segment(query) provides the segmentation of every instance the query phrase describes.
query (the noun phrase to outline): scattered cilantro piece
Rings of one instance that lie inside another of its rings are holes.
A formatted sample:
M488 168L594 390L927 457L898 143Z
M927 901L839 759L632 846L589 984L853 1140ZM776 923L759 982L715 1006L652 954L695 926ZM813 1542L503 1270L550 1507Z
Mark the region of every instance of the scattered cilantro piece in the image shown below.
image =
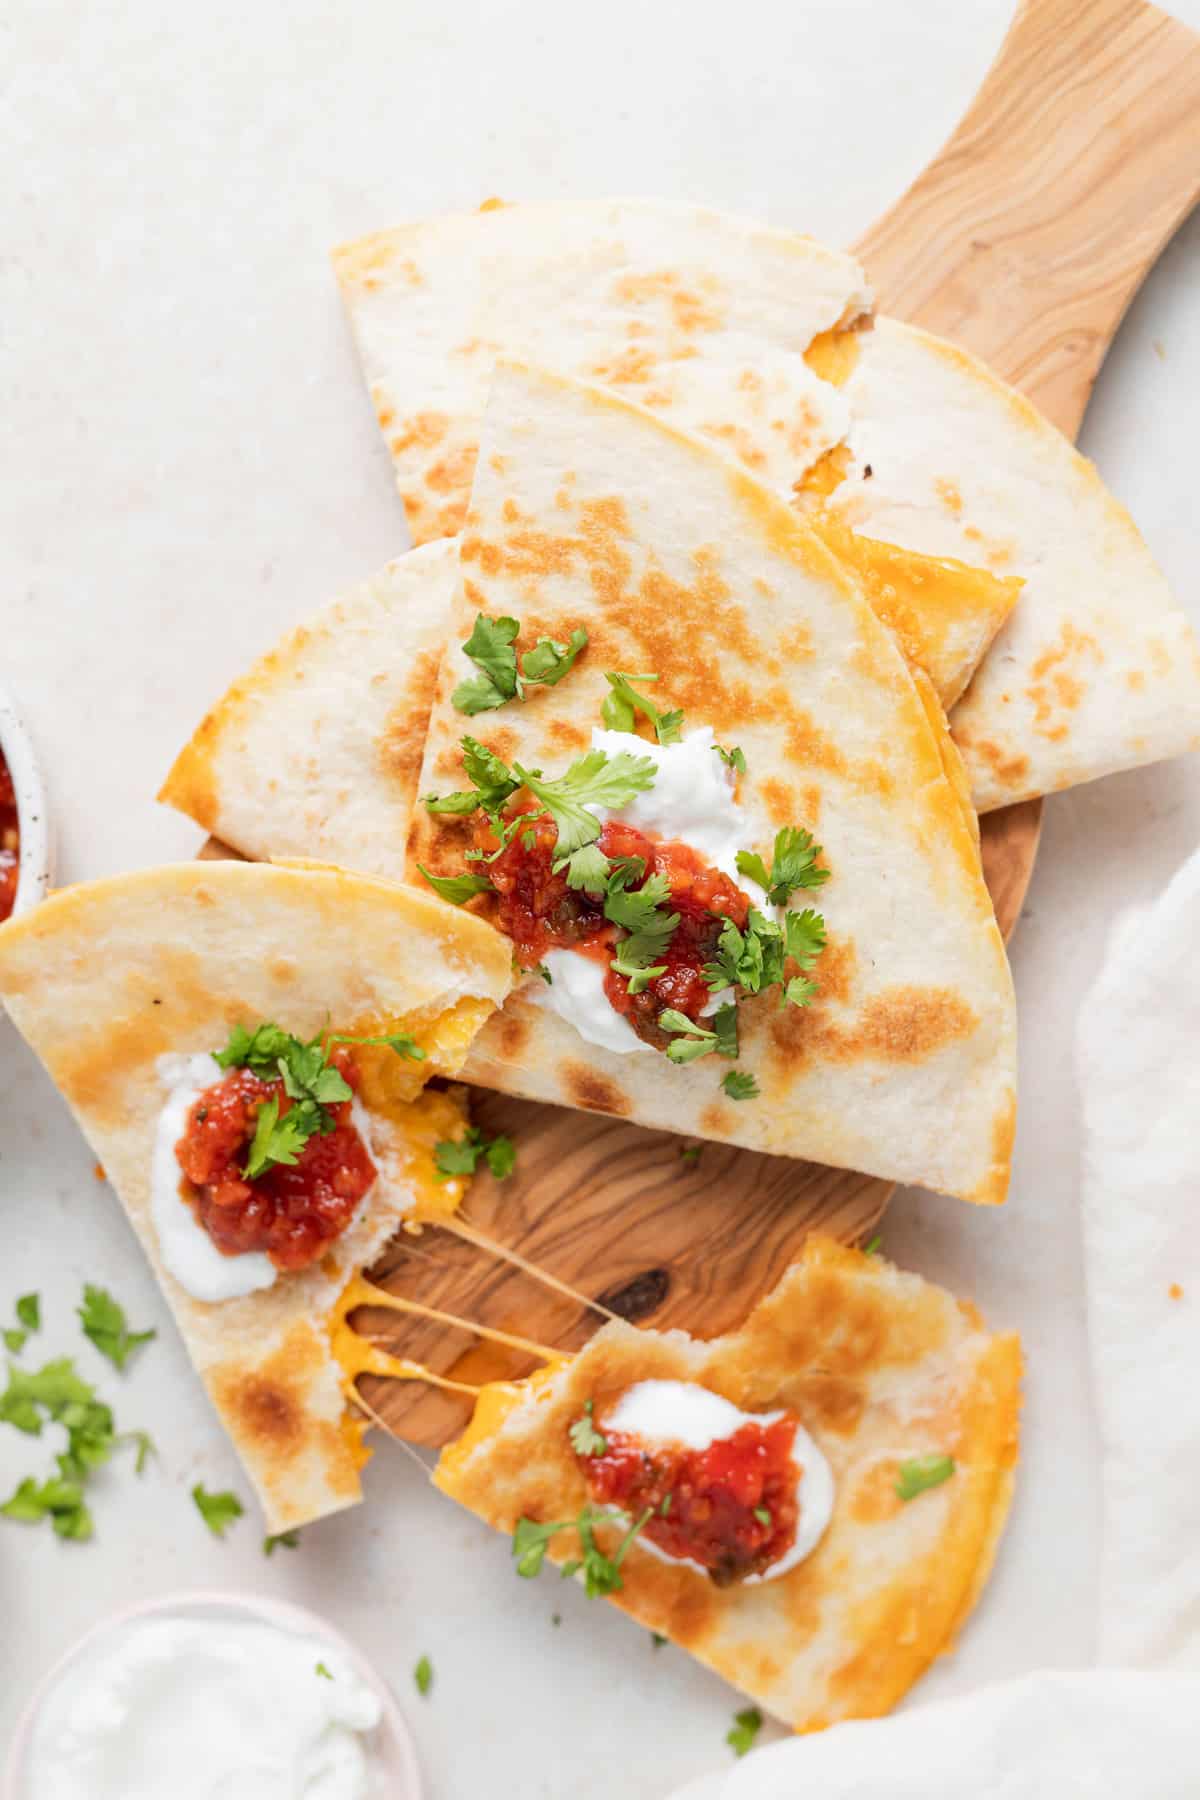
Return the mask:
M680 921L680 914L667 911L663 904L670 896L668 876L660 872L651 875L640 888L632 889L627 885L631 874L629 867L614 866L609 878L604 907L604 916L629 934L617 944L619 972L633 975L654 965L667 948ZM635 988L631 986L630 993L643 992L648 976ZM665 965L660 965L658 973L665 972Z
M683 1145L679 1153L681 1161L690 1167L695 1167L700 1158L703 1148L702 1144Z
M882 1245L882 1239L881 1235L877 1234L866 1244L864 1254L871 1256L877 1256L881 1253Z
M135 1459L135 1472L139 1477L143 1474L151 1456L157 1454L156 1447L150 1434L142 1429L128 1433L122 1434L117 1442L137 1444L137 1453Z
M95 1403L95 1390L77 1375L72 1359L60 1358L47 1363L41 1370L26 1372L9 1365L9 1383L0 1397L0 1420L29 1435L40 1435L43 1422L39 1407L54 1421L62 1421L68 1413L78 1419Z
M621 976L627 978L627 991L631 997L635 997L645 991L651 982L667 972L668 965L664 964L647 967L640 967L625 961L620 955L611 962L610 967Z
M564 1563L561 1572L565 1578L583 1569L588 1598L603 1597L622 1589L621 1565L630 1546L652 1514L648 1508L627 1530L616 1551L610 1558L596 1544L594 1532L597 1525L608 1522L623 1522L625 1517L621 1512L585 1506L575 1519L543 1524L522 1515L513 1534L512 1549L519 1576L532 1579L541 1571L550 1539L562 1530L573 1529L579 1534L583 1555Z
M396 1032L386 1034L359 1036L344 1034L332 1034L326 1040L326 1045L343 1044L352 1046L389 1048L404 1059L418 1062L426 1060L426 1053L409 1033Z
M551 1614L551 1622L554 1627L560 1627L562 1622L561 1616L558 1612Z
M219 1538L223 1537L230 1525L245 1514L243 1504L233 1492L225 1491L210 1494L201 1483L191 1489L193 1500L210 1532Z
M460 790L442 796L426 795L422 797L422 802L431 814L464 816L475 812L481 804L479 793Z
M418 864L419 871L440 898L454 905L463 905L477 894L493 890L493 883L486 877L469 873L445 877L432 875L423 866Z
M515 645L521 627L511 616L492 620L480 612L462 650L481 672L459 684L452 694L452 705L467 716L498 708L511 699L524 699L525 684L556 685L569 672L588 641L586 629L576 627L566 644L548 637L538 639L534 648L523 655L519 669Z
M552 985L552 978L551 973L544 963L539 963L532 968L528 973L538 976L548 985Z
M576 628L565 644L548 637L538 639L534 649L524 654L522 661L522 675L524 682L554 686L571 670L577 657L588 642L586 629Z
M728 750L718 744L716 748L723 761L738 774L745 775L747 771L747 764L743 750L736 746Z
M742 851L737 853L736 864L739 872L757 882L766 892L770 905L785 906L796 889L818 887L828 879L830 871L818 866L817 860L822 853L821 846L815 844L810 833L798 827L783 827L776 835L771 869L769 873L760 854Z
M434 1153L437 1176L442 1180L457 1176L474 1174L482 1157L485 1161L494 1177L500 1181L511 1174L515 1166L515 1148L511 1139L503 1135L487 1140L477 1127L468 1126L463 1137L457 1140L441 1140L436 1144Z
M7 1349L14 1355L22 1351L30 1335L41 1329L40 1298L35 1292L19 1297L14 1308L18 1325L3 1330L0 1334Z
M464 767L474 791L460 791L441 797L430 795L424 797L424 804L431 813L467 815L481 808L495 824L505 803L521 785L500 757L474 737L467 735L461 739Z
M595 748L574 761L562 776L549 780L514 763L514 772L549 812L557 829L556 866L561 868L575 852L595 842L603 827L589 807L596 806L616 810L627 804L636 793L652 787L656 771L653 759L623 752L613 757Z
M280 1101L274 1094L261 1106L257 1115L255 1131L243 1172L247 1180L255 1180L272 1167L280 1165L294 1166L298 1161L300 1153L314 1132L306 1127L308 1122L297 1106L280 1119Z
M704 966L704 978L714 991L729 986L739 986L752 995L778 984L783 1003L807 1005L818 987L806 974L824 949L826 941L823 917L810 909L787 913L782 926L752 907L744 933L728 918L722 927L714 960ZM791 956L799 965L801 973L785 981L787 957Z
M769 1528L772 1523L772 1516L769 1510L765 1507L760 1506L753 1509L753 1515L757 1521L765 1527Z
M318 1677L329 1681L333 1681L334 1677L331 1672L323 1661L318 1661L315 1666L315 1673Z
M738 1016L736 1002L730 1002L721 1006L712 1018L716 1041L716 1051L719 1056L735 1060L739 1052L738 1033Z
M569 1438L575 1453L580 1457L604 1455L607 1449L607 1440L596 1428L593 1421L594 1401L589 1398L584 1404L583 1415L572 1422L569 1428Z
M749 1707L737 1713L733 1727L727 1732L725 1741L737 1757L741 1757L751 1750L763 1723L763 1716L757 1707Z
M722 1079L721 1086L728 1098L734 1101L741 1101L759 1097L760 1089L753 1074L737 1070L729 1070Z
M942 1484L954 1474L956 1466L953 1458L947 1455L935 1453L909 1459L903 1462L899 1466L894 1490L901 1500L908 1502L924 1491Z
M631 685L632 681L657 682L660 676L651 673L629 674L606 671L605 678L611 688L602 705L602 719L607 729L630 733L635 730L636 714L640 713L653 724L658 742L667 745L679 742L684 716L681 710L661 711L645 696L637 692Z
M59 1537L83 1540L93 1535L93 1521L82 1494L93 1473L109 1461L115 1449L126 1443L137 1444L136 1470L140 1474L154 1445L146 1432L116 1433L112 1409L97 1398L95 1389L79 1376L71 1359L59 1358L34 1371L22 1371L10 1364L8 1385L0 1396L0 1420L31 1436L40 1436L46 1421L60 1425L66 1432L66 1448L55 1457L59 1474L39 1484L35 1478L25 1478L7 1504L0 1508L0 1516L29 1523L48 1518Z
M596 842L579 848L566 860L565 870L569 886L577 890L584 890L598 894L604 891L608 879L610 866L608 859L600 849Z
M23 1480L9 1500L0 1507L0 1516L19 1522L35 1523L49 1517L54 1531L60 1538L83 1542L93 1536L94 1520L84 1500L82 1481L62 1477L50 1478L40 1485L31 1477Z
M669 1641L666 1636L657 1632L651 1632L652 1647L657 1651L666 1645Z
M264 1538L262 1547L264 1556L270 1558L274 1553L276 1549L281 1547L290 1550L298 1549L300 1543L299 1530L291 1530L277 1534L269 1535Z
M83 1332L95 1346L119 1371L123 1371L129 1358L137 1347L154 1339L156 1335L154 1328L132 1334L128 1329L124 1311L108 1292L102 1288L87 1283L84 1289L83 1304L77 1309Z
M428 1655L422 1655L415 1666L414 1671L414 1682L419 1695L424 1698L430 1693L434 1677L432 1664Z
M717 1033L707 1029L676 1009L666 1009L659 1015L657 1023L663 1031L677 1035L666 1048L666 1056L675 1064L687 1064L719 1049Z

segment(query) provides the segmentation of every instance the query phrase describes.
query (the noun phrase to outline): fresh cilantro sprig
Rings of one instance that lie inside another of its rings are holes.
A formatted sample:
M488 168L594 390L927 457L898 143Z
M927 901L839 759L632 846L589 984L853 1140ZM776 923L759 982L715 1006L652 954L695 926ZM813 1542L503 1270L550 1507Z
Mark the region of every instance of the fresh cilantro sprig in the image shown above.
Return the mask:
M649 876L640 888L632 889L627 884L638 876L644 866L639 859L631 859L622 864L614 864L608 877L604 907L604 917L629 933L617 946L618 957L613 966L635 978L639 971L647 971L665 951L680 921L679 913L668 911L664 903L670 898L669 878L661 871ZM639 992L645 985L644 979L637 988L631 987L630 992ZM664 964L658 972L666 972Z
M576 628L565 643L543 636L519 661L515 646L520 630L518 621L510 617L491 619L480 612L462 650L481 672L457 685L451 697L454 708L468 716L499 708L512 699L524 700L526 685L556 685L568 674L588 640L586 629Z
M414 1683L418 1693L422 1698L427 1697L431 1690L434 1678L434 1673L431 1660L428 1655L424 1654L418 1659L413 1672Z
M191 1490L193 1501L210 1532L218 1538L223 1538L229 1527L244 1514L244 1506L238 1497L230 1491L211 1493L199 1482Z
M742 851L737 854L736 865L740 873L757 882L766 892L768 900L773 906L785 906L795 890L819 888L829 877L830 871L817 864L823 848L815 843L810 833L798 827L784 827L776 834L771 869L767 869L761 854Z
M898 1465L895 1492L902 1501L910 1501L926 1490L939 1486L951 1478L955 1472L956 1466L954 1459L948 1455L934 1453L909 1459Z
M605 1455L607 1449L607 1440L594 1424L594 1401L590 1397L584 1404L582 1416L573 1421L569 1427L568 1433L572 1447L580 1457Z
M817 987L806 975L825 947L826 939L823 918L811 909L786 914L782 925L751 908L744 933L730 919L725 921L718 941L715 958L704 967L705 980L714 991L737 985L752 995L779 984L784 1003L807 1005ZM788 956L799 964L800 976L785 982L785 967Z
M480 808L495 822L503 806L520 785L501 758L469 734L461 739L464 767L474 789L455 792L441 797L431 795L424 798L426 809L434 814L469 815Z
M93 1536L94 1518L85 1502L82 1481L60 1477L49 1478L40 1485L33 1476L22 1480L13 1495L0 1508L0 1516L19 1522L36 1523L48 1518L56 1535L66 1540L85 1541Z
M725 1741L739 1759L752 1749L763 1722L763 1716L757 1707L750 1707L736 1713L734 1724L727 1733Z
M628 1528L618 1547L611 1557L601 1550L595 1540L595 1527L606 1522L624 1523L626 1515L616 1510L598 1509L586 1504L575 1519L543 1524L523 1516L518 1521L512 1540L512 1550L519 1576L531 1579L540 1573L550 1541L560 1531L572 1529L579 1535L582 1555L564 1562L560 1572L565 1579L583 1570L587 1597L605 1597L623 1589L621 1566L631 1545L652 1515L649 1507Z
M657 740L662 746L679 742L684 718L682 710L661 711L650 699L633 688L631 682L656 683L660 677L654 673L628 674L606 670L605 677L610 689L602 705L602 719L608 729L621 732L634 732L636 724L636 715L640 714L649 720L655 729Z
M574 761L562 776L551 779L514 763L514 773L547 810L556 826L555 869L566 869L568 882L578 888L596 881L601 862L606 876L607 860L595 857L579 857L599 839L603 827L591 807L618 810L628 804L636 794L652 787L657 769L653 758L623 752L611 757L601 749L593 749Z
M452 1177L474 1174L481 1159L485 1160L492 1175L497 1179L506 1179L515 1168L515 1148L510 1138L502 1134L487 1140L478 1128L469 1125L463 1137L457 1140L442 1140L435 1144L434 1157L438 1180L446 1180Z
M456 906L461 906L480 893L494 891L492 882L486 877L471 873L466 873L456 876L436 876L418 863L418 870L440 898Z
M752 1073L738 1070L730 1070L722 1077L721 1086L727 1097L734 1101L742 1101L759 1097L760 1091L756 1078Z
M141 1345L154 1340L157 1332L153 1329L137 1332L129 1332L124 1310L105 1289L87 1283L84 1289L83 1304L77 1309L83 1332L95 1346L119 1371L123 1371L131 1355Z
M41 1329L40 1296L34 1292L19 1297L15 1305L16 1326L4 1329L0 1334L7 1350L14 1355L20 1354L30 1336Z
M687 1064L712 1052L732 1060L738 1056L737 1008L733 1002L724 1005L712 1016L712 1030L674 1009L666 1009L659 1015L658 1024L663 1031L676 1035L666 1048L666 1057L678 1064Z
M717 752L727 766L737 774L743 775L747 774L747 762L744 752L740 746L736 746L726 749L720 745L716 745Z

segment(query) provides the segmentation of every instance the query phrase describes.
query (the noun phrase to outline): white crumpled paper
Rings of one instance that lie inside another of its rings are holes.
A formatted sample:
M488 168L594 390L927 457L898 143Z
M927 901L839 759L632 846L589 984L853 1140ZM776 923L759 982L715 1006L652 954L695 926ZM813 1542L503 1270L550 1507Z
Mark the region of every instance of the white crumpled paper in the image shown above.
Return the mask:
M1152 905L1123 914L1113 930L1102 971L1081 1010L1076 1049L1084 1119L1082 1215L1093 1389L1101 1442L1103 1510L1097 1668L1078 1672L1041 1671L880 1720L857 1722L755 1752L734 1767L683 1788L673 1800L914 1800L953 1795L979 1800L1109 1800L1194 1800L1200 1793L1200 850Z

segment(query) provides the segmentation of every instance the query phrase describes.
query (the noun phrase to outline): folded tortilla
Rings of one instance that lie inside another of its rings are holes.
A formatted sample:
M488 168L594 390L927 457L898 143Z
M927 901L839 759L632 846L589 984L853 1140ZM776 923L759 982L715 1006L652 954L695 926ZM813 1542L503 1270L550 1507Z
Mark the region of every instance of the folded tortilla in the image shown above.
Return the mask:
M361 1429L351 1418L330 1339L339 1294L413 1213L443 1212L455 1196L434 1180L433 1145L438 1138L459 1135L463 1110L446 1093L419 1092L430 1075L456 1073L478 1024L501 1002L510 984L507 945L485 926L403 886L334 872L237 863L200 862L139 872L63 890L18 922L0 928L0 997L63 1093L123 1204L212 1400L262 1501L270 1531L283 1531L360 1500ZM157 1065L163 1054L209 1052L224 1046L233 1025L272 1021L306 1040L329 1028L357 1034L407 1030L428 1053L425 1062L402 1061L387 1049L356 1049L378 1175L355 1218L320 1264L279 1276L272 1288L215 1304L196 1300L164 1267L152 1214L152 1158L165 1091Z
M1200 664L1194 636L1134 526L1083 459L1027 402L964 352L888 319L869 332L869 288L856 262L804 239L720 214L648 202L598 201L546 206L516 206L416 222L345 247L335 264L416 542L461 528L494 357L508 352L614 388L686 429L711 437L768 485L801 504L830 497L844 520L869 536L1025 580L1027 586L1001 640L951 721L981 811L1192 749L1200 739ZM1005 617L1004 590L948 586L939 597L926 580L907 616L937 656L923 662L948 708L963 691Z
M625 1055L585 1040L546 1004L540 980L528 979L477 1040L465 1069L469 1079L524 1096L623 1116L637 1122L910 1181L981 1202L1005 1198L1015 1114L1015 1014L1011 979L985 884L957 757L927 682L918 683L846 570L792 510L705 445L602 389L515 365L502 365L495 382L462 553L462 578L419 783L422 795L466 788L460 740L469 732L506 761L557 775L591 743L612 670L657 672L657 703L685 710L684 734L711 725L720 743L742 747L748 771L737 784L751 849L768 855L778 826L805 826L823 843L831 877L818 896L830 940L815 972L821 991L808 1009L762 995L742 1002L740 1069L755 1075L761 1097L739 1104L723 1096L715 1058L679 1067L655 1051ZM477 672L461 650L477 612L517 619L524 644L586 628L589 644L567 678L496 710L466 718L450 701L456 684ZM473 821L416 806L410 838L410 878L463 873ZM491 895L471 904L494 917Z
M791 1408L832 1465L836 1493L830 1526L812 1554L775 1580L717 1588L700 1570L649 1552L635 1539L622 1564L623 1587L612 1601L648 1630L666 1635L798 1732L888 1712L937 1656L952 1648L987 1579L1010 1504L1016 1462L1021 1356L1017 1337L990 1335L973 1307L880 1259L810 1236L802 1256L739 1329L708 1342L613 1322L576 1355L531 1379L484 1389L467 1433L443 1453L434 1476L439 1487L502 1532L511 1533L522 1516L544 1522L575 1517L589 1495L568 1432L592 1400L596 1416L632 1384L653 1379L700 1382L746 1412ZM895 1491L901 1464L925 1456L953 1458L953 1475L906 1502ZM560 1562L580 1554L574 1531L551 1538L549 1557ZM624 1531L606 1523L596 1537L610 1556Z

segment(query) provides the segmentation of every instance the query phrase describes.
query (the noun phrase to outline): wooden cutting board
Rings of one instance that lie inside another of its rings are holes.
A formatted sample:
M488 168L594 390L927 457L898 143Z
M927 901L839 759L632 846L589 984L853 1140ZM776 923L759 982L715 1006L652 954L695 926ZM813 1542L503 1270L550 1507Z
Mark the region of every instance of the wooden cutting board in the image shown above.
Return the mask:
M1152 7L1129 0L1024 0L995 63L956 132L921 177L857 244L882 309L955 339L989 361L1072 437L1079 427L1094 378L1130 298L1200 191L1200 39ZM479 1092L474 1115L487 1132L508 1131L518 1146L517 1172L503 1183L477 1177L466 1209L473 1226L565 1284L627 1318L713 1336L739 1321L794 1257L815 1225L849 1240L872 1232L893 1189L883 1181L709 1143L692 1164L681 1139L609 1119ZM575 1349L603 1317L507 1263L438 1230L391 1245L374 1278L397 1294L546 1344ZM355 1323L384 1346L467 1383L526 1371L530 1362L464 1333L367 1308ZM1036 856L1042 806L1037 800L988 815L983 822L984 870L1006 937L1017 920ZM463 1427L470 1402L422 1384L365 1382L366 1398L392 1430L415 1443L441 1445Z

